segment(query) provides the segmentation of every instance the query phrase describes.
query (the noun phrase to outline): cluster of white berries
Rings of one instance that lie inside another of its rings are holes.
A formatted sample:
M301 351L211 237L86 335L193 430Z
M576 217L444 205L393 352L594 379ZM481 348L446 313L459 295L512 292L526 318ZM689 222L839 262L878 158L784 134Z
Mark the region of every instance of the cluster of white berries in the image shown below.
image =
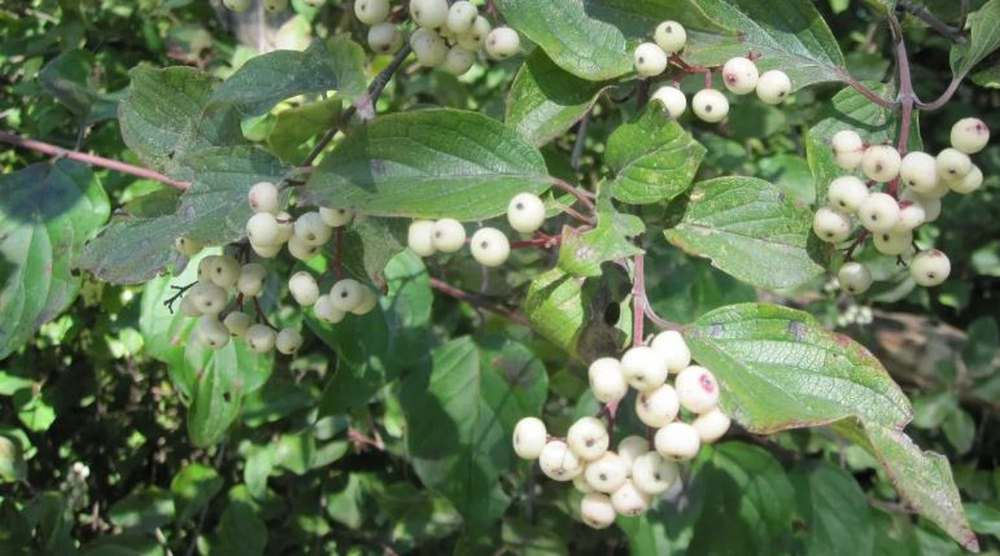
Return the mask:
M575 487L584 494L580 507L582 520L593 528L601 529L610 526L618 515L637 516L648 509L654 496L662 495L679 485L678 463L695 458L703 444L715 442L729 429L732 420L719 409L719 386L710 370L691 364L691 354L682 336L677 331L666 331L656 336L649 346L637 346L626 351L621 359L603 358L593 361L588 371L590 386L596 399L606 404L617 404L627 395L630 386L638 391L634 408L637 416L651 431L653 443L639 436L628 436L619 442L616 450L610 450L610 434L603 421L595 417L585 417L575 422L569 429L565 439L550 438L545 425L539 418L527 417L518 422L513 433L513 447L519 457L531 460L537 459L542 472L551 479L562 482L573 481ZM677 420L683 409L695 417L690 423ZM669 373L677 373L673 385L668 383Z
M212 349L222 348L233 338L243 338L254 352L263 353L276 349L283 354L294 354L301 346L304 339L297 329L287 328L277 331L266 322L259 322L239 306L229 312L230 293L236 293L237 305L259 297L263 292L269 270L257 261L241 264L235 257L227 255L211 255L203 258L198 265L198 281L186 291L180 305L181 314L199 318L195 336L200 342ZM335 228L347 225L354 216L347 210L322 208L301 214L297 219L280 210L280 191L272 182L260 182L251 187L247 200L254 212L246 224L247 237L254 252L262 258L274 258L287 243L289 254L305 262L319 253L319 249L331 239ZM299 306L312 307L316 318L329 323L339 323L348 314L365 315L378 304L378 297L372 289L353 279L338 280L328 293L322 294L315 278L308 271L298 271L288 280L288 290ZM202 244L182 236L176 240L175 248L185 256L191 257L201 252Z
M285 11L289 5L289 0L263 0L262 5L265 12L273 14ZM231 11L239 13L247 11L253 5L253 0L223 0L223 5ZM303 0L304 3L312 7L319 7L327 1L325 0Z
M778 104L786 99L792 88L792 84L787 74L779 70L771 70L761 74L753 60L746 57L735 57L726 62L722 69L723 83L728 90L737 95L744 95L755 92L760 100L768 104ZM634 63L637 73L643 77L653 77L661 75L667 70L671 57L681 52L686 45L687 35L683 26L675 21L666 21L657 26L654 35L654 42L646 42L639 45L634 52ZM728 114L730 105L726 95L716 89L706 88L696 93L691 100L692 110L699 119L712 123L721 122ZM651 99L660 101L674 120L678 118L687 110L687 97L677 86L663 85L654 92ZM681 62L679 66L683 69L686 65Z
M490 58L499 60L508 58L520 52L520 39L518 33L508 27L493 28L491 24L472 2L462 0L449 5L448 0L409 0L409 15L418 28L410 34L409 44L420 65L427 67L436 67L455 75L464 75L477 60L477 53L483 48ZM354 12L359 21L370 26L367 39L370 47L374 52L386 54L397 51L403 45L404 35L401 26L388 21L391 10L390 0L354 0Z
M411 223L408 230L408 246L417 256L428 257L438 252L451 253L459 251L466 243L467 233L462 223L454 219L446 218L435 221L425 220L416 220ZM482 227L477 230L468 241L473 258L482 265L488 267L498 267L505 263L511 253L511 246L507 237L501 230L491 227ZM535 233L544 223L547 214L544 203L536 194L523 192L516 195L509 204L507 213L508 221L515 231L525 234Z
M854 175L840 176L831 182L828 192L828 206L820 208L815 214L813 228L819 238L828 243L839 244L849 239L854 230L853 216L870 233L877 251L909 262L909 271L914 281L921 286L930 287L944 283L952 268L945 253L935 249L916 252L913 246L913 233L919 226L937 219L941 211L941 199L950 192L969 194L980 188L983 182L983 173L968 156L982 150L989 141L990 131L982 119L966 118L956 122L951 131L951 147L941 151L936 157L924 152L915 151L902 156L894 147L887 145L867 145L854 130L841 130L832 137L832 146L837 164L845 170L861 170L869 183ZM861 294L871 286L873 279L868 267L856 262L847 262L837 273L842 287L851 294ZM878 183L890 183L885 192L870 191Z

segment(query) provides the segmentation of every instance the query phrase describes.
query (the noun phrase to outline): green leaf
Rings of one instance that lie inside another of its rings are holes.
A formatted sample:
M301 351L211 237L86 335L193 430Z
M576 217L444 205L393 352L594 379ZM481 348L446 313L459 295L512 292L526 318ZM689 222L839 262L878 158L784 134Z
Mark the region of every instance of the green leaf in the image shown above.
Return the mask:
M85 118L90 114L92 105L97 101L98 95L91 81L93 74L93 56L87 51L80 49L70 49L62 53L47 64L37 75L42 88L76 115L81 118Z
M449 499L462 516L466 526L480 532L501 517L510 501L498 483L499 475L511 465L508 435L498 421L494 408L483 397L479 352L469 337L462 337L443 345L432 352L432 364L427 368L411 372L401 385L399 397L407 422L407 444L416 472L425 485Z
M365 54L362 48L344 35L337 35L328 42L316 41L305 51L287 50L278 50L250 59L214 91L208 104L210 108L233 106L244 118L264 114L283 100L306 93L325 93L336 89L338 96L350 100L364 93L367 86L364 69Z
M536 49L525 61L516 75L507 98L505 124L516 130L524 140L536 146L544 145L564 134L591 109L608 84L581 79L561 69L550 60L541 49Z
M973 82L982 87L990 89L1000 89L1000 64L998 64L978 72L972 75L971 78Z
M492 335L480 342L482 395L487 404L494 410L505 431L512 431L521 418L540 415L548 393L549 378L544 365L527 346L512 339Z
M563 231L558 263L559 268L574 276L593 277L602 275L601 265L606 262L625 258L644 252L634 243L634 238L645 232L645 226L639 217L617 212L608 199L601 199L598 204L597 226L590 230L582 232L566 226Z
M364 520L362 501L363 493L362 483L358 473L350 473L343 489L326 495L324 501L324 505L327 515L332 519L352 529L358 529L362 524Z
M956 79L963 79L977 64L988 56L995 50L1000 47L1000 0L989 0L980 8L968 16L966 25L969 31L969 42L962 44L957 43L952 47L951 56L951 68Z
M232 500L222 514L217 531L217 543L213 543L212 554L217 554L225 556L248 556L263 555L268 541L268 527L251 505L241 500Z
M34 530L35 545L40 547L42 553L51 554L72 554L75 547L74 540L71 535L74 521L68 507L66 498L60 493L52 491L41 492L23 507L23 515Z
M544 161L540 153L499 122L474 112L445 109L431 109L393 114L377 118L370 124L353 132L335 148L312 174L302 194L317 205L355 210L368 215L425 218L453 217L462 220L480 220L503 214L512 196L522 191L539 193L547 189L550 183Z
M806 527L799 534L805 546L805 553L817 556L845 554L871 554L874 547L875 529L872 523L871 511L865 494L851 475L842 469L826 462L821 461L802 465L789 475L796 492L796 508Z
M269 359L251 351L243 342L231 341L219 350L208 350L189 340L189 350L185 355L193 369L195 380L193 386L188 416L188 432L193 445L204 448L220 442L231 425L239 416L243 398L249 392L263 385L273 366Z
M652 247L646 258L647 265L655 265L656 271L646 275L646 289L648 298L658 315L668 315L676 322L691 322L706 312L727 305L757 300L757 291L752 287L714 268L706 261L689 257L666 245Z
M808 281L823 273L825 268L817 262L820 258L818 242L811 234L812 213L806 208L794 205L779 188L763 180L743 177L724 177L697 183L687 200L683 215L676 226L665 231L667 239L690 254L709 258L716 267L739 279L759 287L773 290L792 288Z
M668 117L661 103L655 102L635 119L619 127L607 140L606 163L617 175L607 186L615 199L630 204L650 204L672 199L689 189L706 151L682 126Z
M389 261L405 250L409 223L405 219L358 216L345 231L342 242L343 249L342 260L343 267L346 272L361 281L375 281L380 279Z
M224 485L224 481L213 468L197 463L192 463L181 469L172 479L170 488L177 513L177 522L182 523L192 518L218 494Z
M684 331L695 359L713 371L719 379L725 410L751 432L767 434L791 428L828 424L850 416L891 427L902 427L911 420L912 411L908 400L874 356L850 338L826 331L810 314L781 306L751 303L729 306L705 314Z
M687 26L689 39L683 58L692 64L719 65L734 56L745 55L748 50L760 52L762 56L758 63L762 70L782 68L790 75L795 89L816 82L842 80L844 60L833 34L811 1L793 0L777 3L764 0L653 0L642 2L623 0L577 0L566 2L540 2L533 0L499 0L497 4L507 22L539 45L555 63L567 71L583 78L596 81L619 77L632 71L632 56L635 45L651 36L657 24L669 17Z
M267 144L274 153L284 160L300 164L311 150L308 140L315 135L330 128L339 119L344 101L337 95L326 99L283 110L277 113L273 127L267 137Z
M118 527L128 530L150 531L172 522L175 515L174 501L168 492L154 486L150 486L135 492L113 504L108 511L111 522Z
M965 508L970 522L974 531L981 534L989 534L996 538L1000 539L1000 510L990 505L973 503L975 504L967 504Z
M185 222L174 214L146 217L134 217L126 214L115 216L96 238L87 244L77 262L78 267L91 273L102 281L114 284L138 284L148 281L168 268L172 262L179 260L179 256L174 249L174 240L187 232Z
M19 171L0 176L0 305L0 359L5 358L31 338L41 325L58 315L75 300L81 281L71 273L71 266L81 252L84 242L107 220L110 210L108 198L101 184L86 165L64 159L51 164L43 163L29 166Z

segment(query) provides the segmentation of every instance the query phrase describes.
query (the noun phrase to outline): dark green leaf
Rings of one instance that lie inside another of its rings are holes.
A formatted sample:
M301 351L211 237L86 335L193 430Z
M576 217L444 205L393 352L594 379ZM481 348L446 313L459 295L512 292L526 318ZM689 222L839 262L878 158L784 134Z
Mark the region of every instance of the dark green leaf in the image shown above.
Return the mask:
M268 527L251 505L243 501L237 500L232 500L221 517L217 531L217 543L213 547L212 553L227 556L252 556L264 554L268 539Z
M807 554L818 556L846 554L871 554L874 546L874 530L868 501L864 493L851 475L842 469L826 462L819 462L797 468L790 476L796 492L797 512L803 518L805 530L799 532Z
M177 510L177 522L183 522L194 517L205 506L210 502L213 497L221 491L224 481L213 468L197 463L192 463L181 469L174 477L171 482L170 489L173 496L174 505Z
M77 116L84 119L91 111L92 105L96 102L98 95L91 81L93 73L93 56L87 51L80 49L72 49L64 52L49 62L39 73L38 77L40 83L45 90Z
M574 276L591 277L600 276L602 272L601 266L604 262L619 260L644 252L635 244L634 239L645 231L645 227L641 219L636 216L617 212L608 200L602 200L599 204L596 228L582 232L566 226L563 232L558 264L562 270Z
M956 43L952 48L951 57L951 67L956 78L962 79L981 61L1000 46L1000 0L990 0L974 12L969 15L966 24L969 30L969 39L967 43L961 44Z
M363 281L375 281L381 277L389 261L406 249L407 230L409 224L405 219L391 218L359 217L345 231L342 243L343 248L342 263L345 270L357 279Z
M510 339L501 337L490 337L480 342L482 395L487 404L494 410L504 430L513 431L517 421L524 417L540 415L547 396L549 380L544 364L525 345Z
M168 492L153 486L135 492L113 504L109 510L109 517L114 525L127 530L150 531L174 521L175 511L173 498Z
M343 101L338 95L327 99L306 104L278 112L275 118L274 125L267 137L267 144L272 151L285 161L299 163L303 161L311 149L308 139L328 129L337 122L342 110Z

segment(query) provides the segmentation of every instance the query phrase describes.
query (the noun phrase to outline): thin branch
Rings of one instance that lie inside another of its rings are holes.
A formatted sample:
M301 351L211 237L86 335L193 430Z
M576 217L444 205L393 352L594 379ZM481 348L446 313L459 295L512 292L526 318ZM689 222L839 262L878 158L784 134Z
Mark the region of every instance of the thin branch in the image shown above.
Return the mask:
M467 292L449 284L437 278L430 278L432 288L458 300L466 302L478 308L493 312L506 318L515 323L527 326L530 324L525 316L519 312L515 310L489 300L479 295Z
M872 102L883 108L890 108L894 106L894 102L883 97L876 93L849 74L846 70L841 68L837 72L840 79L856 90L866 98Z
M940 34L957 43L965 43L967 40L961 28L957 27L953 27L944 22L934 15L922 4L916 4L910 0L898 0L897 5L905 11L916 17Z
M957 91L964 77L964 74L954 76L947 88L936 100L929 102L923 102L917 99L914 106L923 111L934 111L940 109L948 103Z
M22 137L8 132L0 131L0 142L6 143L52 156L66 158L87 164L159 182L183 191L190 187L191 183L172 179L167 176L149 169L102 157L89 154L74 150L65 149L51 144Z
M574 170L579 170L581 164L581 160L586 144L586 137L592 110L588 110L580 121L578 127L570 162L571 166Z
M164 301L164 305L172 315L173 313L173 306L179 299L183 297L186 292L198 284L197 280L189 284L181 286L173 285L169 287L177 292L172 296Z
M550 183L555 187L573 195L582 204L592 212L595 212L595 206L588 195L584 191L557 177L552 176L550 179Z
M644 265L644 254L639 254L634 256L633 299L633 346L641 346L644 342L644 325L647 302L645 292Z

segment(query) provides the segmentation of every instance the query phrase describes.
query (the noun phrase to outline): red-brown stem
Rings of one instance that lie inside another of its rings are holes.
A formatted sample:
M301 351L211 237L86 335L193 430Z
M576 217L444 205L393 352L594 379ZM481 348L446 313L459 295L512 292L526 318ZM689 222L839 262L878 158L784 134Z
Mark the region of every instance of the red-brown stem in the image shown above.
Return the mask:
M578 188L559 178L555 177L551 177L550 182L553 186L572 195L591 212L594 213L595 207L591 199Z
M0 141L20 147L56 157L64 157L87 164L159 182L183 191L190 187L191 183L172 179L167 176L149 169L102 157L60 147L47 143L21 137L17 135L0 131Z
M493 312L506 318L512 322L526 326L530 324L525 316L514 310L483 298L481 296L467 292L449 284L437 278L432 277L430 281L432 288L444 294L482 309Z
M706 89L712 89L712 72L710 69L706 69L704 76L704 85Z
M853 243L849 246L845 252L845 258L847 261L851 261L857 248L862 245L865 241L870 235L870 232L866 230L863 230Z
M544 249L548 249L560 245L562 240L562 236L550 236L539 233L538 237L527 240L515 241L510 244L511 249L518 249L540 247Z
M634 255L633 302L633 346L639 346L643 344L644 338L644 324L647 300L645 294L644 265L644 254Z
M895 103L879 95L863 84L844 70L838 71L839 76L842 80L861 94L870 101L883 108L891 108Z

